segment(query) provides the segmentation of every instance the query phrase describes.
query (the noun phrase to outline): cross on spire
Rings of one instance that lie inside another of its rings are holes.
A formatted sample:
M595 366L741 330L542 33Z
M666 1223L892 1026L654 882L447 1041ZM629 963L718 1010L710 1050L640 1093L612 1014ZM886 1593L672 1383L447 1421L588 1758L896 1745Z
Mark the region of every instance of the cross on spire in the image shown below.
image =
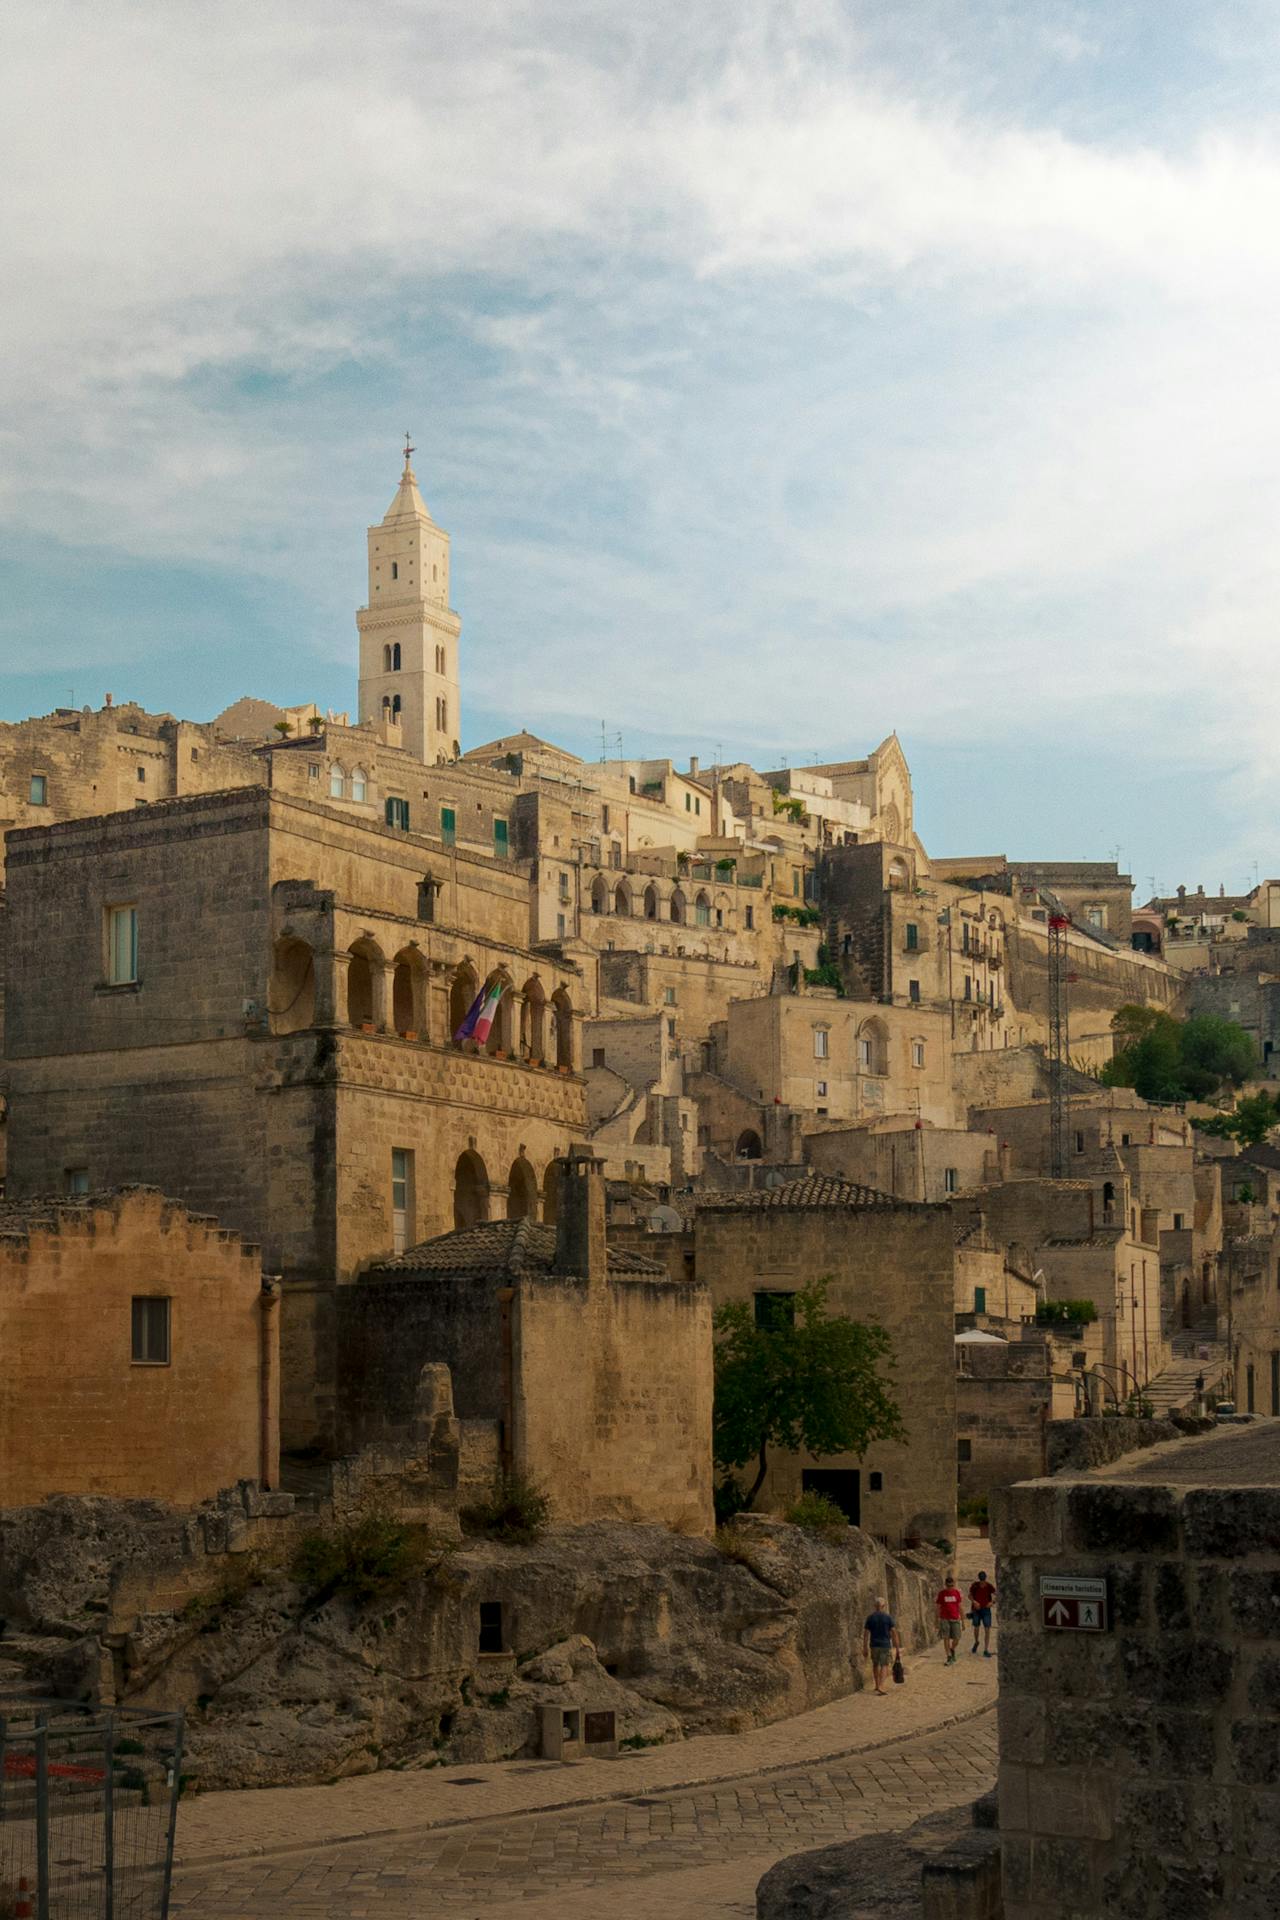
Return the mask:
M409 467L412 454L416 451L416 447L411 444L411 437L409 431L406 429L404 452L406 469Z

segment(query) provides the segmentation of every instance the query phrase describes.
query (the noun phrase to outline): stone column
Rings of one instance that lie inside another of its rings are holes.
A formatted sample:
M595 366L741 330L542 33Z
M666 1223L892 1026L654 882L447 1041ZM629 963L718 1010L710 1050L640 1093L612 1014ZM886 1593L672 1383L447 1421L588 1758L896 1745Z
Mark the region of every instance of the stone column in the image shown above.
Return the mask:
M394 1029L393 1007L393 996L395 965L394 960L387 960L380 963L370 962L373 1024L380 1031L390 1031Z
M351 957L346 950L331 950L315 954L315 1023L317 1027L330 1027L346 1024L347 1002L347 972Z
M265 1491L279 1486L280 1448L280 1314L281 1282L279 1276L263 1276L260 1297L260 1397L259 1430L260 1446L259 1479Z

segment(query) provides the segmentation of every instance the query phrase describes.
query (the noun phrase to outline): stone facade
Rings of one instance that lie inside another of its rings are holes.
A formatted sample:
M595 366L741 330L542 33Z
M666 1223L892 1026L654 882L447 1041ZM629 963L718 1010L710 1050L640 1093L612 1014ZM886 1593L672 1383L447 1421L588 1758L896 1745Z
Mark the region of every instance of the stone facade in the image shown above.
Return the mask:
M33 1504L55 1494L141 1496L189 1507L239 1479L276 1485L279 1453L279 1288L263 1280L259 1250L153 1191L134 1190L0 1208L0 1508Z
M1269 1423L1164 1445L1094 1472L1026 1483L992 1495L1000 1600L1000 1816L1006 1920L1116 1920L1116 1916L1270 1916L1280 1909L1280 1867L1275 1840L1280 1813L1280 1628L1277 1609L1276 1539L1280 1534L1277 1428ZM1106 1582L1111 1620L1105 1632L1052 1631L1043 1624L1039 1581L1049 1575L1095 1576Z
M906 1443L874 1443L863 1460L839 1456L817 1462L786 1454L774 1454L759 1500L772 1509L789 1504L814 1472L858 1476L844 1484L844 1498L857 1500L859 1525L892 1544L909 1537L955 1540L955 1468L954 1253L952 1224L947 1208L900 1203L828 1176L814 1176L765 1191L708 1196L697 1206L696 1276L710 1291L714 1305L793 1291L827 1276L829 1311L880 1324L890 1336L893 1353L892 1391L899 1402L908 1436Z

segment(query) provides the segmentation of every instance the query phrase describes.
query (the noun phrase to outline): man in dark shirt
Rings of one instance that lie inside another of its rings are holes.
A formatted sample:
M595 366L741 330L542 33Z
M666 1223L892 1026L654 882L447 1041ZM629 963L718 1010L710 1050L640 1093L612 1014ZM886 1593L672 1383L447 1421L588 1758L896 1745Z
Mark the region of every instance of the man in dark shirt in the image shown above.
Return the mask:
M979 1650L979 1638L980 1630L985 1636L984 1657L991 1657L990 1636L992 1621L992 1608L996 1595L995 1587L990 1583L984 1570L980 1570L976 1581L970 1585L969 1594L971 1605L970 1618L972 1622L974 1639L971 1654L976 1655Z
M875 1608L864 1623L862 1654L864 1659L870 1658L873 1675L875 1692L882 1695L887 1691L883 1680L892 1667L896 1653L900 1652L900 1637L893 1618L887 1611L888 1602L884 1595L876 1598Z

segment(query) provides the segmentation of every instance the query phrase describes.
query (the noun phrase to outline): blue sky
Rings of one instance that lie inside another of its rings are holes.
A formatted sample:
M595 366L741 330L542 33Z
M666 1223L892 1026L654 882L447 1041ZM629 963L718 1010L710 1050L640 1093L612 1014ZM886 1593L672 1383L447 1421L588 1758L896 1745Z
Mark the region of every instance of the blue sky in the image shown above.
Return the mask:
M1242 885L1279 867L1275 673L1279 497L1280 17L1263 5L1021 4L670 4L391 0L373 13L331 0L53 4L23 10L0 83L5 284L0 480L0 718L126 695L200 719L244 693L354 707L354 609L364 597L364 530L392 497L405 425L426 499L454 539L454 600L464 619L464 744L524 725L592 753L604 724L626 751L746 755L761 764L860 754L896 728L914 767L921 834L931 851L1121 858L1138 882Z

